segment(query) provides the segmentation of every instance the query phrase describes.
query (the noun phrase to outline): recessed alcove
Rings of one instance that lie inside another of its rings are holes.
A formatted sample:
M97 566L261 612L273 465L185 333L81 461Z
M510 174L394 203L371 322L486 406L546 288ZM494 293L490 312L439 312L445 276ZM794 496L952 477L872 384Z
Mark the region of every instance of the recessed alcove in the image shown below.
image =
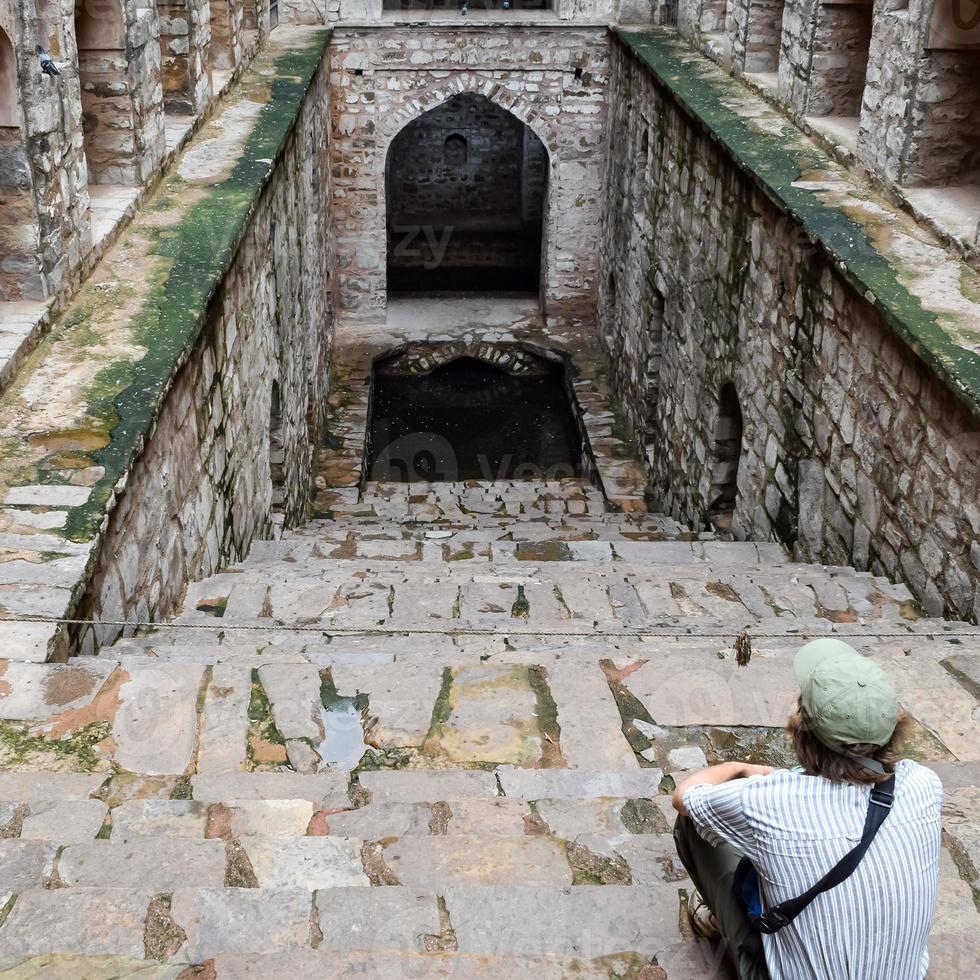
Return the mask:
M737 498L737 478L742 453L743 415L737 392L733 383L729 382L720 389L718 411L714 434L714 442L708 512L709 519L718 530L730 531Z
M392 141L386 161L387 233L387 277L389 294L409 294L480 292L536 293L540 290L543 227L549 155L540 139L517 117L480 94L461 93L409 123Z
M581 439L572 410L563 362L524 355L514 364L497 357L497 364L466 355L435 366L434 359L408 362L396 357L375 364L370 425L368 472L370 480L402 482L434 482L476 480L555 480L581 475Z

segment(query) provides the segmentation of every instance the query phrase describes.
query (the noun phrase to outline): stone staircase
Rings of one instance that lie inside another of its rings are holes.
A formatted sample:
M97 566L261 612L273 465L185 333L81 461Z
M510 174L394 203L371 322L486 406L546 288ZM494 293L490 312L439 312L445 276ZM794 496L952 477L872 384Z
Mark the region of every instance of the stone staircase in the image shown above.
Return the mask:
M863 572L793 563L779 546L694 535L660 515L609 511L599 491L579 481L557 484L369 485L359 499L335 504L332 516L254 546L248 560L190 587L178 617L66 665L0 662L0 976L279 977L285 968L302 976L611 978L689 980L729 976L717 950L692 940L682 910L691 886L673 853L669 792L679 772L729 758L788 763L781 726L794 700L790 660L803 635L842 634L888 670L915 722L910 754L934 764L948 785L947 835L932 976L973 977L980 959L974 892L978 865L980 640L969 626L920 619L907 589ZM730 654L733 637L747 627L753 635L753 661L740 669Z

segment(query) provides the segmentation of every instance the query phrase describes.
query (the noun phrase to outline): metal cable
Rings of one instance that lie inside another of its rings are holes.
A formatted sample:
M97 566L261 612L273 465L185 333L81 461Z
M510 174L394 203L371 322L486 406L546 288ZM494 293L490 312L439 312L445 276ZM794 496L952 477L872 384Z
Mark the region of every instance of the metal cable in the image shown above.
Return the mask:
M160 630L210 630L215 632L246 631L293 633L309 632L332 636L357 635L444 635L624 638L650 636L692 636L700 638L733 638L744 632L758 639L774 639L805 636L824 636L829 634L806 627L778 632L753 629L750 625L723 629L716 627L705 629L695 625L685 626L667 623L609 630L559 630L544 628L473 627L461 626L452 628L377 626L349 627L276 623L269 625L233 623L144 623L114 620L94 620L36 616L15 616L1 614L0 622L55 625L100 626ZM980 629L916 630L911 627L904 630L876 631L857 629L838 632L840 636L875 638L903 638L980 637Z

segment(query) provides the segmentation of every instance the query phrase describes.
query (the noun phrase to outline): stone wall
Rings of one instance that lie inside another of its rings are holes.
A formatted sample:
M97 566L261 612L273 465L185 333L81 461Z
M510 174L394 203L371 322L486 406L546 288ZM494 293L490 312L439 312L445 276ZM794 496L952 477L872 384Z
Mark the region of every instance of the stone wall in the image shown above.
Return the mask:
M441 13L443 20L454 23L459 16L457 0L418 0L403 10L399 0L280 0L279 9L281 23L309 25L353 23L361 24L385 19L389 22L419 21L419 10L430 18ZM650 23L655 0L534 0L534 8L529 4L520 11L522 21L536 14L544 21L559 19L564 22ZM512 13L492 6L488 0L471 0L470 11L487 18L497 16L503 24L514 19ZM521 9L521 3L515 2L514 9Z
M856 117L860 115L867 71L872 30L872 7L870 1L866 3L820 3L812 43L809 51L811 72L808 99L804 111L808 115L831 115Z
M641 449L645 443L654 503L697 528L703 527L723 461L716 454L721 391L733 381L745 424L732 531L739 537L781 540L803 560L848 564L907 581L929 611L980 617L980 423L903 342L859 293L703 129L693 123L631 54L616 44L611 66L609 161L603 247L611 275L600 280L601 327L627 423ZM635 194L637 160L649 167L642 194ZM650 387L650 364L663 344L658 382ZM649 161L635 151L647 133Z
M509 30L454 25L450 28L390 29L381 34L370 29L338 29L332 42L331 122L333 187L331 248L338 310L361 316L378 315L386 306L385 271L385 162L389 144L405 125L463 91L482 94L526 123L542 141L549 152L549 189L545 228L543 292L547 306L571 308L590 304L594 293L600 206L607 42L605 30L516 26Z
M111 514L95 570L80 608L84 616L149 620L173 611L189 578L210 575L220 564L244 557L253 539L271 534L273 515L273 467L278 465L283 519L293 521L303 515L309 501L312 451L320 436L331 341L330 295L326 240L327 174L325 169L327 70L321 66L280 160L260 198L234 261L210 304L207 325L174 380L145 447L128 476L125 490ZM94 641L107 642L118 632L106 627L100 636L74 637L74 647L90 652ZM272 419L272 384L279 386L282 420ZM272 427L282 447L282 462L272 460Z
M774 73L778 70L785 0L735 0L731 8L732 38L732 68L747 72Z
M0 300L12 300L43 295L43 287L37 253L37 225L30 168L19 127L0 127L0 200L2 204L2 217L0 221Z

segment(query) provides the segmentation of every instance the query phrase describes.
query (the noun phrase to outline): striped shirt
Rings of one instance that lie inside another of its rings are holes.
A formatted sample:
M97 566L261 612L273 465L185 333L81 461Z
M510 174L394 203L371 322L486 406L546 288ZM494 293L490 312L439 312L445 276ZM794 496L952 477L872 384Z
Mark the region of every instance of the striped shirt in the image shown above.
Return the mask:
M936 906L941 835L940 811L943 793L941 783L931 770L907 760L896 765L895 805L854 874L839 886L820 895L793 923L771 936L763 935L764 954L773 980L923 980L929 965L927 940ZM815 883L861 840L871 788L840 784L796 771L778 770L767 777L736 780L719 786L697 785L684 793L684 804L701 836L711 844L729 843L749 858L758 871L764 909L799 896Z

